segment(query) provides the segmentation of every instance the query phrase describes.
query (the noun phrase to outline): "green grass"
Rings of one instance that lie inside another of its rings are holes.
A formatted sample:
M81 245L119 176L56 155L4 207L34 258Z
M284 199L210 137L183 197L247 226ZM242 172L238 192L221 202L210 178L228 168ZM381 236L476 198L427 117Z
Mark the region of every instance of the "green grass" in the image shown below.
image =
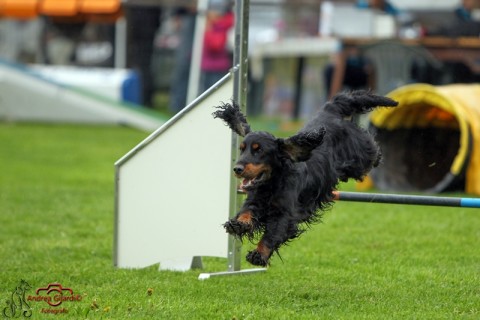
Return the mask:
M145 133L122 127L0 124L0 315L18 281L25 279L32 287L28 293L33 296L35 289L57 281L82 296L82 301L62 303L69 313L56 316L72 319L374 319L480 319L480 213L475 209L444 208L352 203L338 203L325 216L323 221L281 251L283 261L276 255L267 273L197 280L200 270L184 272L158 272L158 265L139 270L115 269L112 265L114 172L113 163L145 137ZM205 271L225 271L226 258L204 258ZM49 306L44 302L29 302L33 309L32 319L53 318L56 315L42 314L41 309Z

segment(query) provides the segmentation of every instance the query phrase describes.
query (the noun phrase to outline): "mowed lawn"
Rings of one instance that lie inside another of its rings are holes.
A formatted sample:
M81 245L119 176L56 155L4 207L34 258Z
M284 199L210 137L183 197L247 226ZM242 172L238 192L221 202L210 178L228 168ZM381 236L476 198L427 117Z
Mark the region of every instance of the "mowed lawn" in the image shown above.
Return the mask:
M139 270L116 269L112 265L114 208L114 162L147 136L146 133L123 127L22 124L0 124L0 315L9 314L8 304L17 285L23 278L30 286L25 296L36 296L35 290L57 283L72 290L78 296L76 301L64 301L58 306L50 306L44 301L26 301L32 309L32 319L82 318L95 319L480 319L480 213L478 209L449 208L349 203L338 203L324 216L323 223L315 225L299 239L281 250L282 257L275 256L267 272L249 275L212 278L204 281L197 280L199 272L226 271L226 258L204 258L204 269L185 272L158 272L158 265ZM49 310L64 310L60 315L48 314ZM195 241L186 235L184 241ZM252 267L243 262L244 269Z

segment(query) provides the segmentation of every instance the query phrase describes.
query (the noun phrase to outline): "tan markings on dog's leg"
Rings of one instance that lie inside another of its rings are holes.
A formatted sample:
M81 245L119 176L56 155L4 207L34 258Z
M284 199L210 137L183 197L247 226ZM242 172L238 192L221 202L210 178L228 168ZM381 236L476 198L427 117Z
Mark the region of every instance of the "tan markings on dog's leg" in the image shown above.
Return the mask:
M238 216L237 221L246 224L252 224L252 215L251 211L247 211L242 213Z
M271 253L271 249L266 246L263 241L262 239L258 244L257 246L257 250L264 258L266 260L270 257Z

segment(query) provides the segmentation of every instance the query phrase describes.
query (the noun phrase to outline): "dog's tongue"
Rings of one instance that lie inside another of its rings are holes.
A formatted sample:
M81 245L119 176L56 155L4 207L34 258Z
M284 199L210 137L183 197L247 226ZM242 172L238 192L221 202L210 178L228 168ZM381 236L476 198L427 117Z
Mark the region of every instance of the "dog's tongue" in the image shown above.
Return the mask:
M248 179L243 179L240 188L246 190L244 189L251 185L252 180Z

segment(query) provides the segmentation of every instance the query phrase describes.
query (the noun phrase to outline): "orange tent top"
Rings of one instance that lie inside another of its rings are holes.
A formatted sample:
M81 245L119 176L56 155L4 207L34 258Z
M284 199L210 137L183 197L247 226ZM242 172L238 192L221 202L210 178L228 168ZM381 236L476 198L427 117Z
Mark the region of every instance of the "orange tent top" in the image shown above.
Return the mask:
M113 13L117 12L120 8L120 0L81 0L80 10L82 13L101 14L106 14Z
M38 9L38 0L0 0L0 16L5 16L14 18L27 19L33 18L37 16L38 12L37 7Z
M79 0L44 0L40 2L39 9L39 13L44 15L59 16L73 16L77 14L79 10Z
M107 17L111 15L117 17L121 11L121 0L0 0L0 17L7 17L25 19L35 18L38 14L43 15L62 17L69 17L81 15L98 15Z

